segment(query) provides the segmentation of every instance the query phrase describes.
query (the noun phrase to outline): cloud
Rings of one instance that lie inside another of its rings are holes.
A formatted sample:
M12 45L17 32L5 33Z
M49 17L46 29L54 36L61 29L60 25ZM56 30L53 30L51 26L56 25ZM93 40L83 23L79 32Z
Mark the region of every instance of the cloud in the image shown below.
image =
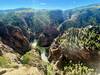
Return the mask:
M43 2L41 3L39 4L41 5L45 5L47 4Z

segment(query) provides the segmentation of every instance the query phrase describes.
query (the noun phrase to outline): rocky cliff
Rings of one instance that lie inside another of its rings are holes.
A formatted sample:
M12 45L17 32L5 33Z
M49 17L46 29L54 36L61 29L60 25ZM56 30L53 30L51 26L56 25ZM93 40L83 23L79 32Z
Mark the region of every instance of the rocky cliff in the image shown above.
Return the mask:
M100 53L100 27L85 27L87 28L82 28L80 29L76 28L72 28L64 32L63 35L60 36L55 39L55 40L50 47L49 52L49 61L53 63L58 67L64 66L62 65L65 63L67 62L65 61L69 61L71 60L75 63L79 62L79 61L92 66L98 67L100 61L99 57L100 57L99 51Z
M1 41L5 44L9 46L19 53L22 54L23 54L28 51L30 50L30 45L28 40L24 35L21 29L17 27L13 26L7 26L1 23L0 24L0 35Z

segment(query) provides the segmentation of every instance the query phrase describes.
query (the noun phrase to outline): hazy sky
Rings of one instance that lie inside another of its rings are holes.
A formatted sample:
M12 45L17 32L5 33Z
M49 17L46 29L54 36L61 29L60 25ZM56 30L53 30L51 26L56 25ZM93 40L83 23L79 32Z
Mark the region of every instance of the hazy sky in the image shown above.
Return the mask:
M25 7L29 8L44 9L68 9L77 7L81 6L90 5L88 4L100 3L100 0L0 0L0 9L6 9L21 8L27 8Z

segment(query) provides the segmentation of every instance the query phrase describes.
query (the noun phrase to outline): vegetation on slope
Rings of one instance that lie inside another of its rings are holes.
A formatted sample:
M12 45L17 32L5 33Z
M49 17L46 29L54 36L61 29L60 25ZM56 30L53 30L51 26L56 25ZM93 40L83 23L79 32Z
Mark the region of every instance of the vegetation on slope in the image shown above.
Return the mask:
M66 64L67 66L67 68L66 69L68 73L69 71L69 75L71 74L70 73L74 73L70 75L73 75L79 73L81 72L82 73L84 74L84 72L79 69L80 68L83 70L84 69L85 71L84 66L87 70L88 67L87 73L90 73L88 72L92 70L88 70L92 68L91 67L95 69L96 68L97 70L99 63L100 59L99 58L100 55L98 54L100 50L100 27L96 26L92 27L90 26L83 28L71 28L64 32L63 35L60 36L56 38L52 45L51 44L49 51L50 49L49 56L49 61L54 64L54 65L60 69L63 68L63 72L65 68L64 68ZM79 61L83 63L83 67L80 63L80 65L77 64ZM71 59L72 63L69 65L68 64L70 63L68 63ZM79 65L77 66L79 68L77 69L75 68L76 66L74 65ZM76 73L76 69L77 70L78 70L77 72L78 73ZM68 68L69 67L71 68L71 70ZM81 74L78 75L83 75ZM79 72L78 71L81 71Z
M84 75L89 74L91 75L95 70L94 66L97 67L99 61L100 61L99 57L100 45L100 27L98 27L100 24L100 10L99 5L92 5L94 6L90 6L82 8L78 8L65 11L57 10L43 10L25 9L24 8L22 9L8 10L0 12L0 22L2 31L1 33L4 37L4 34L2 32L8 32L12 35L7 34L5 36L10 35L8 36L14 36L10 38L9 37L7 38L6 39L8 45L12 45L11 47L15 47L13 45L17 45L17 48L21 47L21 49L15 49L19 51L16 52L21 52L21 51L25 46L19 44L25 44L23 40L26 37L28 41L33 42L34 38L37 39L38 39L38 45L36 49L34 51L33 48L30 52L28 49L25 49L25 54L22 50L22 58L19 57L19 62L16 63L20 64L19 63L23 66L25 66L27 65L32 67L32 70L34 70L33 66L34 67L40 71L41 70L45 73L42 75ZM10 64L12 65L10 61L1 55L0 56L0 67L8 67L9 63ZM48 61L49 58L49 62L44 62L42 56L41 58L43 51L44 53L47 61ZM18 31L19 30L15 28L16 26L19 27L21 33L23 33L23 35L17 33ZM5 31L3 28L2 30L2 25L5 25ZM50 54L48 55L48 59L47 60L46 54ZM13 33L16 31L16 35L13 35ZM12 39L16 40L17 41L12 41ZM14 27L12 28L10 30L10 27ZM63 33L61 34L59 36L59 33ZM71 27L75 27L76 28L71 28ZM13 29L16 30L13 32ZM5 40L3 36L4 41L5 43ZM1 34L0 37L2 38ZM15 42L18 41L18 43ZM15 58L12 56L11 56L11 57ZM89 27L84 27L87 26ZM8 27L9 29L6 28ZM72 62L69 61L71 60ZM78 62L80 61L81 63ZM39 53L40 51L40 55ZM96 60L96 64L95 62ZM91 65L92 63L92 67Z

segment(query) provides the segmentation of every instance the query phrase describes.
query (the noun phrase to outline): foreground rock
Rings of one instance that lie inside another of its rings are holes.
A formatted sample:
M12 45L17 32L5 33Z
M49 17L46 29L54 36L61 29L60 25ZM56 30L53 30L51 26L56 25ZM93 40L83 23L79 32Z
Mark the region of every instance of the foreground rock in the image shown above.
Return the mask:
M20 28L19 28L15 26L6 26L1 23L0 24L0 33L1 41L5 44L9 46L15 50L17 52L21 54L25 54L26 52L30 50L30 46L29 42L25 36L23 34Z
M11 63L17 63L15 64L20 63L19 58L20 60L20 55L18 53L14 52L14 50L8 46L4 44L0 41L0 57L3 58L1 57L6 58L7 58L7 61L4 62L7 62L9 61ZM2 63L3 61L4 60L0 60L0 63ZM5 63L4 65L6 65ZM7 63L7 64L8 64L9 63ZM1 65L2 67L2 64Z
M44 67L42 63L42 61L40 57L38 52L34 49L33 49L22 56L22 57L21 59L21 55L16 52L11 48L8 46L4 44L0 41L0 75L44 75Z
M0 73L3 73L1 74L0 75L44 75L42 71L40 71L35 67L21 67L17 69L13 68L8 69L4 68L6 69L0 69L1 72Z
M71 60L76 63L77 62L79 62L80 61L85 63L91 66L96 68L100 66L97 65L100 65L99 63L100 61L100 53L99 55L100 49L100 27L92 27L90 28L86 27L88 28L76 29L70 29L67 31L61 36L56 39L51 46L49 52L50 50L49 55L49 61L55 64L58 68L62 66L63 66L63 65L66 61L70 61Z

